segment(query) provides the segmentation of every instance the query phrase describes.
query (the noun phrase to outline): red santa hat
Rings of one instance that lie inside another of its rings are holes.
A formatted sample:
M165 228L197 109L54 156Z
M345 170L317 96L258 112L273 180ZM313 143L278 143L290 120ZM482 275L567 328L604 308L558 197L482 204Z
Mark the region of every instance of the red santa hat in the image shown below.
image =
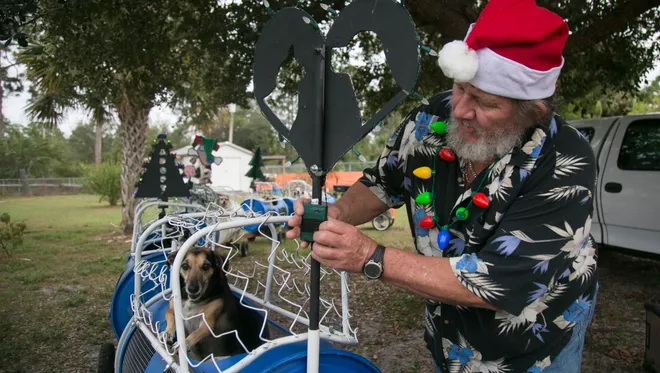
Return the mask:
M538 7L534 0L490 0L475 23L471 25L464 41L454 41L446 44L438 54L438 63L444 74L458 82L467 82L488 93L523 100L543 99L553 95L557 80L564 63L562 52L569 34L568 26L560 16L544 8Z

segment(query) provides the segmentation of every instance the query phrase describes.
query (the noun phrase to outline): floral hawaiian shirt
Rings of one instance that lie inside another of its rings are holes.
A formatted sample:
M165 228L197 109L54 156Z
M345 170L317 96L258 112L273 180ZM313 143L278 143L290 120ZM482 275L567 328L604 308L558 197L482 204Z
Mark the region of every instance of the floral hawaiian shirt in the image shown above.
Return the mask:
M470 185L464 185L459 160L435 160L435 188L431 179L418 178L412 172L419 167L433 167L434 159L445 145L445 137L429 128L436 121L448 122L451 111L451 95L446 92L437 95L426 105L413 110L392 135L375 167L365 170L361 182L390 207L406 206L415 246L418 253L426 256L449 257L454 276L471 292L496 307L499 311L442 304L428 299L425 309L425 340L437 364L446 372L540 372L551 364L571 338L573 327L589 314L597 288L596 275L597 246L589 234L592 220L594 188L597 170L595 156L587 140L555 114L547 123L529 128L520 144L483 171ZM451 223L449 244L442 251L436 241L440 228ZM418 222L432 214L433 203L440 221L431 229L421 228ZM490 202L486 208L469 203L476 192L484 193ZM435 196L431 204L416 204L416 196L429 191ZM468 208L468 219L454 221L458 208Z

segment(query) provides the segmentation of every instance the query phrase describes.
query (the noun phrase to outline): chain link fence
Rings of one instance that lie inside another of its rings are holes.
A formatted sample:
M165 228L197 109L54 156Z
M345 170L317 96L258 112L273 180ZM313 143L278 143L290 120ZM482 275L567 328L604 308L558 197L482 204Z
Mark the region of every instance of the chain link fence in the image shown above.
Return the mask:
M82 192L83 186L84 178L26 178L24 179L0 179L0 195L47 195L70 194L77 194Z
M11 195L48 195L71 194L78 194L83 192L83 185L86 178L81 177L75 178L28 178L21 179L0 179L0 196ZM279 165L268 165L263 167L262 171L266 174L276 175L281 174L298 174L307 172L304 163L300 162L287 167ZM345 162L337 163L332 171L362 171L366 168L375 166L375 161L369 162Z
M268 165L263 167L262 169L264 173L273 174L306 173L305 163L300 162L287 167L279 165ZM345 162L337 163L334 167L332 171L345 171L347 172L356 171L360 172L367 168L372 167L377 163L374 161L369 161L367 162Z

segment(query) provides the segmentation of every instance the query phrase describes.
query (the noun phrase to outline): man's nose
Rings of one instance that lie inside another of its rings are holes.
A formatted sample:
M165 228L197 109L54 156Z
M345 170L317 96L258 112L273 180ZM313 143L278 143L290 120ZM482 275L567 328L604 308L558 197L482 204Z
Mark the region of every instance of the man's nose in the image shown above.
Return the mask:
M453 112L454 116L458 119L465 120L471 120L475 119L476 114L471 103L469 99L465 97L460 97L456 102L453 108Z

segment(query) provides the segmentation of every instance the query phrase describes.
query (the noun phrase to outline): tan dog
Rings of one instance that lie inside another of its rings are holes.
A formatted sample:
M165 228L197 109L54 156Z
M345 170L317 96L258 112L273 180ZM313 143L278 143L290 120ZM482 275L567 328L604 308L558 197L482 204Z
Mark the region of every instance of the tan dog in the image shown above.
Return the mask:
M253 312L241 305L231 292L225 273L222 269L224 261L223 257L206 248L196 248L188 251L180 269L180 278L182 302L182 311L184 320L186 337L186 344L190 358L199 361L212 354L216 357L245 353L234 332L220 338L215 338L213 334L217 335L234 330L238 331L241 340L248 350L252 350L262 343L259 337L260 323ZM166 339L169 344L173 344L176 337L174 311L174 303L172 299L166 312ZM168 265L172 264L176 255L175 251L168 256ZM203 313L204 320L201 316L190 318Z

